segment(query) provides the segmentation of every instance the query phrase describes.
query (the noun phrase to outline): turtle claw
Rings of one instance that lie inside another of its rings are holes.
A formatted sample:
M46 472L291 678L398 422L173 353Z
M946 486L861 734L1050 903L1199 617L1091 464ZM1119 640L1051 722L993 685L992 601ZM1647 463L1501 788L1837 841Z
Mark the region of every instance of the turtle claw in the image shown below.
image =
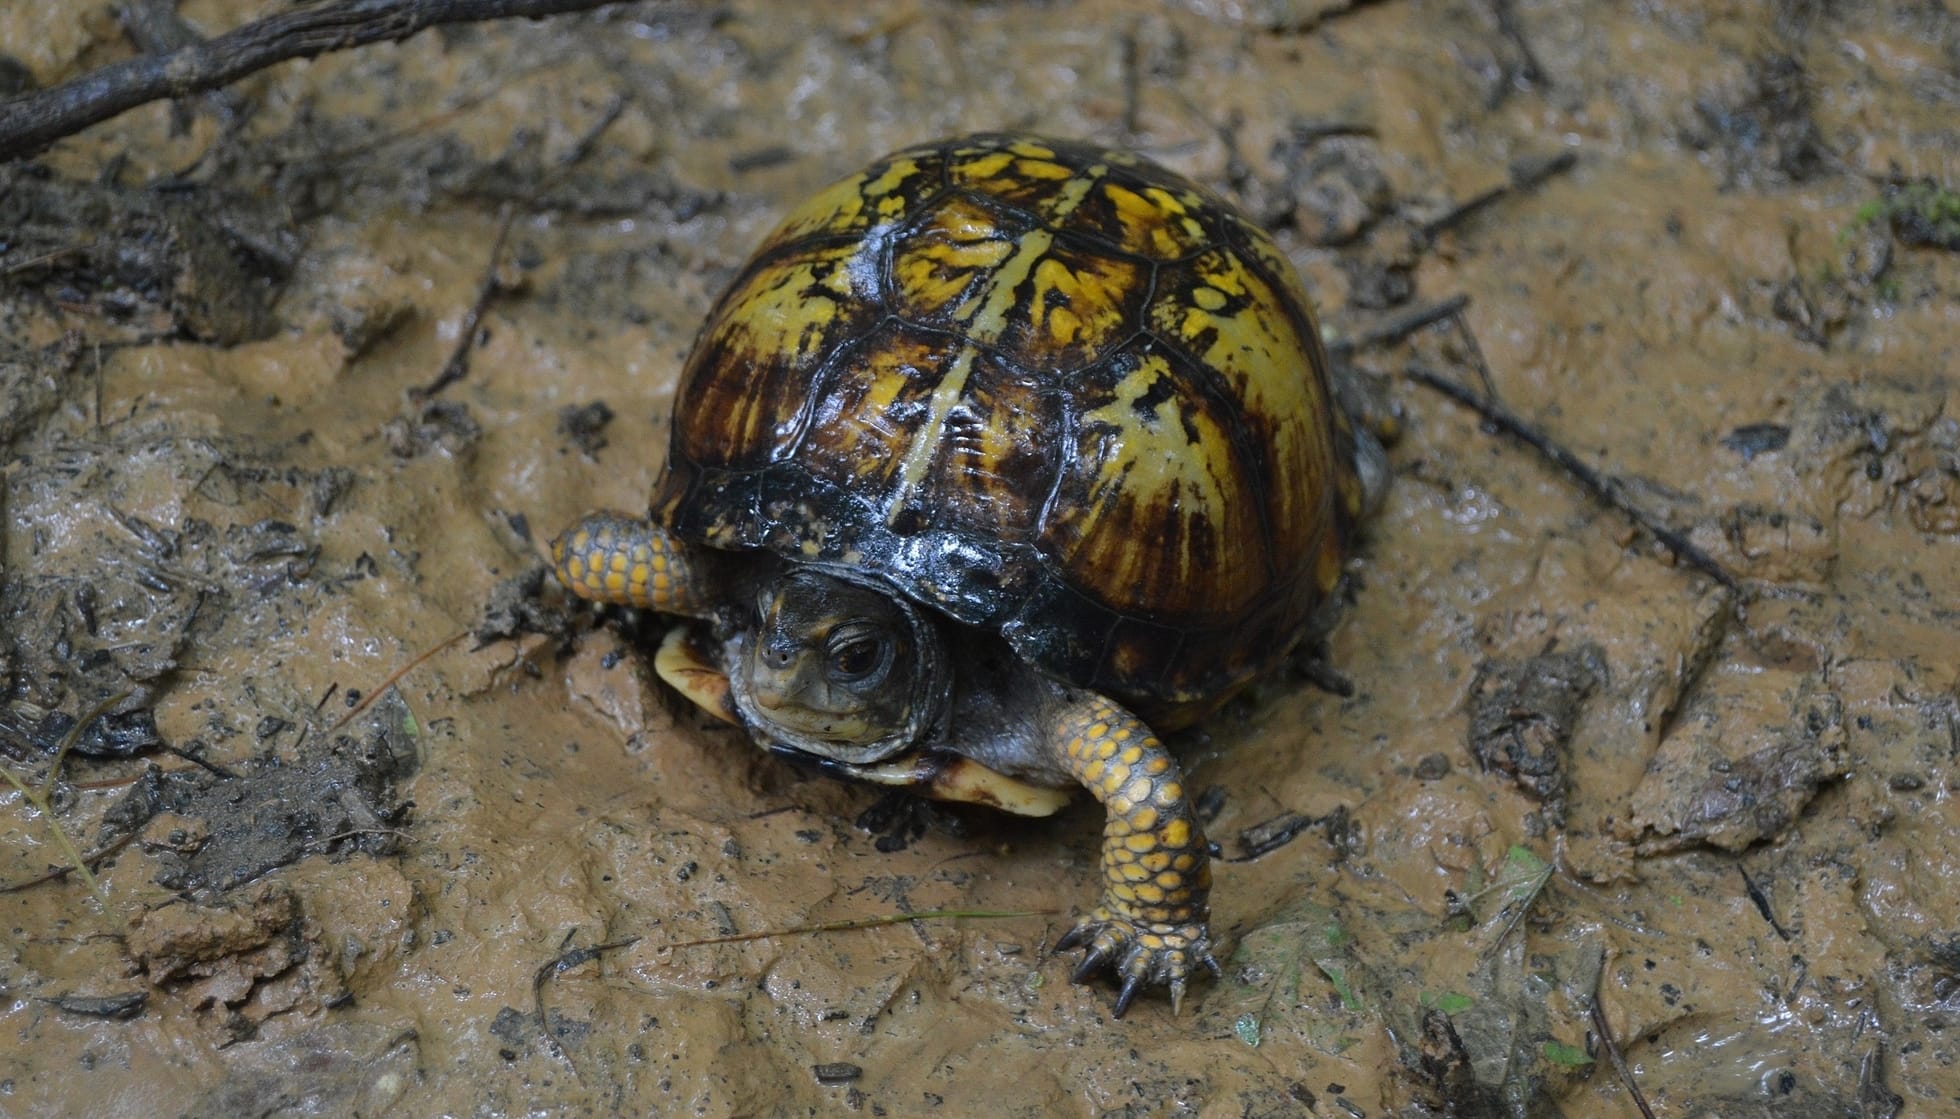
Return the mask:
M1187 982L1182 978L1172 978L1167 987L1167 992L1171 1002L1174 1018L1181 1013L1181 1004L1187 988ZM1121 1003L1119 999L1119 1010L1117 1017L1121 1017L1120 1009Z
M1072 973L1071 982L1083 984L1108 967L1122 980L1113 1007L1113 1016L1121 1020L1140 992L1151 986L1165 986L1175 1015L1179 1012L1193 969L1203 967L1217 977L1222 971L1212 954L1208 931L1202 923L1175 925L1142 922L1116 914L1107 907L1097 907L1057 941L1058 951L1081 946L1087 950Z
M1080 984L1088 982L1110 959L1112 952L1108 947L1099 945L1091 948L1077 964L1071 976L1071 983ZM1062 947L1074 947L1065 943Z

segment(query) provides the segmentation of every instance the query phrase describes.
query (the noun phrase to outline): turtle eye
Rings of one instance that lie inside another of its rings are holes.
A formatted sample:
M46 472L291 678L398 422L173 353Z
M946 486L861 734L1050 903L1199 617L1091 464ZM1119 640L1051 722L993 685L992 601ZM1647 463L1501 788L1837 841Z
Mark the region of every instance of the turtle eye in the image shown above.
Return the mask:
M858 628L842 629L828 641L828 673L833 680L842 683L854 683L864 680L885 667L890 659L891 643L885 635Z

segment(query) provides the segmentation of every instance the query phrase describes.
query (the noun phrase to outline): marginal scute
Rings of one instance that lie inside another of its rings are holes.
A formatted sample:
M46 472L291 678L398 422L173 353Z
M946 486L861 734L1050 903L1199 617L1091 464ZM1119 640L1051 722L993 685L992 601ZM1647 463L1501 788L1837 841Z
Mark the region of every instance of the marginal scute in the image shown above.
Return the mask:
M754 468L766 462L795 434L818 374L839 346L877 321L877 303L862 281L863 269L854 266L860 245L810 244L752 267L722 299L684 370L680 396L687 404L674 423L674 452L695 463Z

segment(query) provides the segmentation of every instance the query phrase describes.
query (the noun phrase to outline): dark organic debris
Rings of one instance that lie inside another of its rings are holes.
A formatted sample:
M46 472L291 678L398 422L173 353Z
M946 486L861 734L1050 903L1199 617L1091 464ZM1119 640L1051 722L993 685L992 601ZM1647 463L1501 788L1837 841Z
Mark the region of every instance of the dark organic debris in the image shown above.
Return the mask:
M104 322L125 324L137 336L185 336L223 346L266 337L278 326L271 309L291 264L285 256L295 236L274 209L241 197L219 196L203 187L177 192L135 190L58 178L42 167L0 167L0 212L9 215L4 255L0 255L0 298L16 284L95 309ZM223 223L211 215L228 214Z
M935 826L944 826L956 831L960 830L957 818L933 803L903 789L891 789L886 791L872 804L861 812L854 822L857 828L875 835L874 848L882 853L892 853L905 850Z
M33 73L26 65L10 54L0 54L0 98L10 98L33 91L37 86Z
M1888 182L1881 199L1860 209L1860 219L1888 221L1893 233L1902 244L1918 247L1931 247L1960 252L1960 192L1929 179Z
M1789 441L1791 430L1787 425L1772 423L1759 423L1738 427L1720 440L1722 446L1740 455L1746 463L1759 455L1783 449Z
M408 806L398 788L416 766L415 742L398 719L381 720L360 739L342 733L329 743L316 736L302 742L295 757L265 756L244 767L241 776L227 779L202 770L163 771L153 766L106 812L95 845L98 849L131 836L161 812L204 823L202 842L184 845L162 844L155 849L161 885L208 899L313 854L392 854L398 843L400 821Z
M513 1061L536 1045L563 1059L567 1053L579 1050L592 1030L592 1022L570 1017L555 1008L546 1011L546 1027L540 1028L538 1014L525 1012L507 1005L499 1009L488 1028L491 1035L501 1042L499 1052L505 1061Z
M1252 860L1285 846L1315 824L1315 819L1296 812L1288 812L1246 828L1239 834L1240 857L1236 861Z
M1883 1034L1878 1034L1879 1040L1861 1058L1856 1102L1858 1119L1894 1119L1904 1108L1904 1098L1889 1088L1885 1078L1885 1067Z
M850 1083L862 1077L863 1071L860 1066L847 1062L829 1062L813 1065L812 1071L818 1082L825 1085L836 1085Z
M140 1016L147 1006L148 992L139 990L106 996L59 996L45 1000L61 1011L79 1016L119 1020L129 1020Z
M1478 1082L1469 1051L1448 1016L1441 1010L1432 1008L1422 1013L1418 1036L1413 1051L1415 1077L1426 1103L1453 1119L1498 1119L1505 1114L1501 1091Z
M603 401L593 401L583 405L570 405L561 409L558 415L557 432L589 459L608 444L603 431L615 416L614 410Z
M82 366L85 353L100 361L99 351L84 348L82 333L71 331L43 347L25 347L0 342L0 453L11 459L13 446L22 436L37 429L42 419L62 402L67 381ZM0 291L5 291L4 282L9 270L3 263L16 254L0 252Z
M570 633L575 621L584 611L565 594L545 594L550 579L549 570L542 564L537 564L496 584L488 594L476 625L470 632L476 649L526 633L562 638Z
M78 755L100 758L125 758L162 746L151 708L143 708L99 714L76 734L76 717L64 711L45 711L23 700L0 706L0 751L21 760L55 753L74 734L69 750Z
M1757 182L1804 182L1824 171L1831 154L1815 122L1808 76L1798 58L1784 54L1773 54L1753 61L1743 89L1704 97L1694 105L1700 126L1690 130L1686 140L1700 149L1718 151L1724 161L1726 186L1751 185Z
M1788 941L1793 940L1793 934L1776 917L1769 896L1755 879L1750 876L1746 868L1738 866L1738 872L1744 885L1745 892L1760 914L1781 940Z
M1480 669L1471 694L1469 749L1483 767L1510 775L1525 791L1546 804L1554 816L1562 817L1567 786L1566 749L1586 699L1605 681L1604 657L1598 648L1588 645L1569 652L1547 652L1523 661L1487 661Z

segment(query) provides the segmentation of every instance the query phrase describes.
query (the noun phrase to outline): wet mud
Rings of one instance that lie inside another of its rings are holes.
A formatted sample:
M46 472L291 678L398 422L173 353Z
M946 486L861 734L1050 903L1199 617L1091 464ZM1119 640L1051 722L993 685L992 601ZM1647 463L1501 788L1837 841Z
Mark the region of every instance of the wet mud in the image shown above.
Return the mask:
M271 69L221 92L139 109L0 170L0 768L0 1116L650 1114L1588 1116L1669 1116L1948 1116L1960 1108L1960 279L1960 32L1941 4L1897 2L881 3L840 8L750 0L726 5L635 4L549 21L462 27ZM885 151L944 134L1019 128L1131 146L1232 196L1273 229L1319 301L1327 336L1394 440L1394 486L1352 564L1347 615L1322 646L1178 740L1219 856L1213 913L1225 976L1111 1019L1109 986L1074 986L1054 940L1097 887L1098 812L1086 804L1044 821L893 803L773 760L661 688L649 666L659 629L571 608L538 579L541 542L591 508L641 506L664 451L673 380L707 305L777 218L804 195ZM0 83L45 87L133 54L142 37L93 0L0 8ZM1736 577L1715 581L1410 370L1493 392ZM182 25L209 36L279 7L240 0L184 0Z

